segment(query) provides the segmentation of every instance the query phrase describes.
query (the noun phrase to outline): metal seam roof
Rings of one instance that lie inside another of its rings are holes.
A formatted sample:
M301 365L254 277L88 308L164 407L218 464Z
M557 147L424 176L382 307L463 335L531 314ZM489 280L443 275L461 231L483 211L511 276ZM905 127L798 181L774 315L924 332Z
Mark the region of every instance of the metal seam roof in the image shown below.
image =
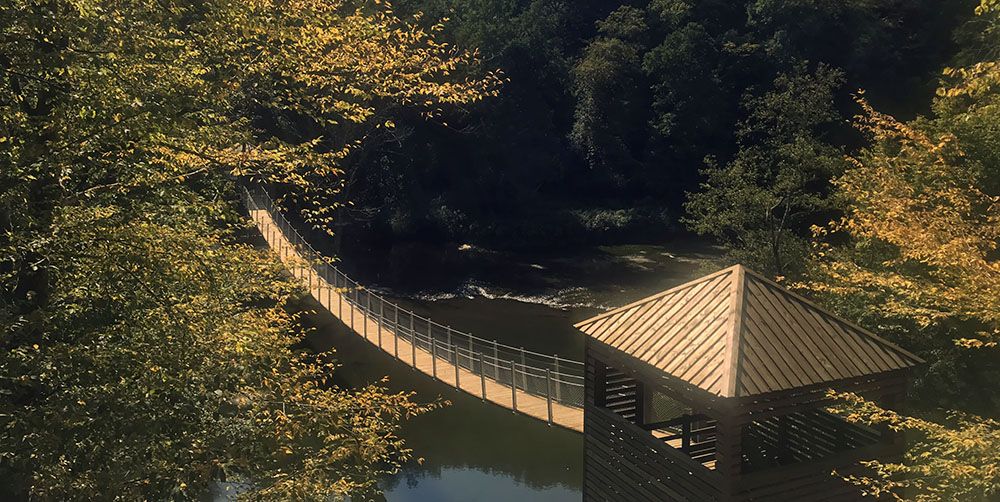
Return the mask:
M772 281L740 265L735 265L575 324L585 334L713 394L725 397L742 397L911 367L922 362L918 357L845 320L841 319Z

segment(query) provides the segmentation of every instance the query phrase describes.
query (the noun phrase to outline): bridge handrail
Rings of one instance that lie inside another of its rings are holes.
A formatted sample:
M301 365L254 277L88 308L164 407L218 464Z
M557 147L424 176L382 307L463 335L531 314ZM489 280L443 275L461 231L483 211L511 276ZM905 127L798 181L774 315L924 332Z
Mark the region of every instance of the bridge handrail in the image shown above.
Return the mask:
M382 325L389 325L402 339L410 341L413 351L418 348L432 353L432 360L444 360L456 367L456 386L459 366L483 378L489 378L503 385L546 398L550 404L550 423L552 401L580 408L583 404L584 364L579 361L529 350L497 342L459 331L403 308L362 286L334 266L306 240L277 207L262 187L244 188L244 201L249 209L267 211L278 230L303 258L310 262L308 269L340 293L340 297L365 316L375 320L380 337ZM395 357L402 359L397 347ZM516 398L512 400L516 411ZM379 347L385 350L380 340ZM310 285L313 277L309 274ZM387 312L392 316L386 319ZM351 323L353 329L353 313Z

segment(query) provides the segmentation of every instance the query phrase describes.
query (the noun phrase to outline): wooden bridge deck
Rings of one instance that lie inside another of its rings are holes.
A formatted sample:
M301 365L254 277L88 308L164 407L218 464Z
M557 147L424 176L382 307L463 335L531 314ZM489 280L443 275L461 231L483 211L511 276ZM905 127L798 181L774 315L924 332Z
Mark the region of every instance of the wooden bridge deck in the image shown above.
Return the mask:
M410 339L397 331L391 323L379 322L348 301L337 288L327 282L312 269L282 233L268 212L262 209L251 209L250 214L270 247L286 265L295 277L299 278L310 290L311 295L330 313L341 321L356 335L363 338L391 356L429 376L483 400L524 415L578 432L583 432L583 409L569 406L517 389L486 376L475 373L459 365L452 364L447 358L437 357L417 343L415 347L411 346Z

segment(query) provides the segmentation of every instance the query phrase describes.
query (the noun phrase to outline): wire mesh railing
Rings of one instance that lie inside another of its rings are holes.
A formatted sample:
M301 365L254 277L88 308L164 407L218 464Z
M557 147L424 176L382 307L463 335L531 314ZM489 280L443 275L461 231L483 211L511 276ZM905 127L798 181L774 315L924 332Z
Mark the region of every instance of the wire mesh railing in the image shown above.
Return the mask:
M447 377L457 387L474 388L475 382L461 382L462 370L471 373L481 384L480 397L487 399L487 382L491 381L511 389L510 400L513 410L517 411L517 390L544 399L548 405L548 422L553 420L553 403L582 409L584 396L584 366L582 362L512 346L459 331L408 310L363 287L331 264L309 243L277 208L268 194L260 187L244 188L244 202L249 211L266 211L275 228L259 226L269 244L273 245L279 236L268 233L277 231L293 249L289 250L281 246L276 251L286 260L292 252L306 263L293 269L293 273L309 285L310 292L317 288L317 300L352 329L397 359L415 367L418 361L418 350L423 356L430 355L432 377L439 378L446 365L454 374ZM369 318L374 321L376 333L369 333ZM392 337L387 346L383 342L384 334Z

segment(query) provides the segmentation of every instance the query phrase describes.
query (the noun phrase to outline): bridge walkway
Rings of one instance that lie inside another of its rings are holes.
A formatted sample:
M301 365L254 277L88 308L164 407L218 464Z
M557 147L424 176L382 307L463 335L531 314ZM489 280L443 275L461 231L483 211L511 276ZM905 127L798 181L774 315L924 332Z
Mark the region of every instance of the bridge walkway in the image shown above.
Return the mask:
M582 365L576 361L532 352L461 333L410 312L365 289L325 262L317 263L322 259L276 209L263 191L247 192L245 199L250 215L270 247L294 276L302 282L315 300L353 332L389 355L438 381L488 402L548 423L578 432L583 432L583 398Z

